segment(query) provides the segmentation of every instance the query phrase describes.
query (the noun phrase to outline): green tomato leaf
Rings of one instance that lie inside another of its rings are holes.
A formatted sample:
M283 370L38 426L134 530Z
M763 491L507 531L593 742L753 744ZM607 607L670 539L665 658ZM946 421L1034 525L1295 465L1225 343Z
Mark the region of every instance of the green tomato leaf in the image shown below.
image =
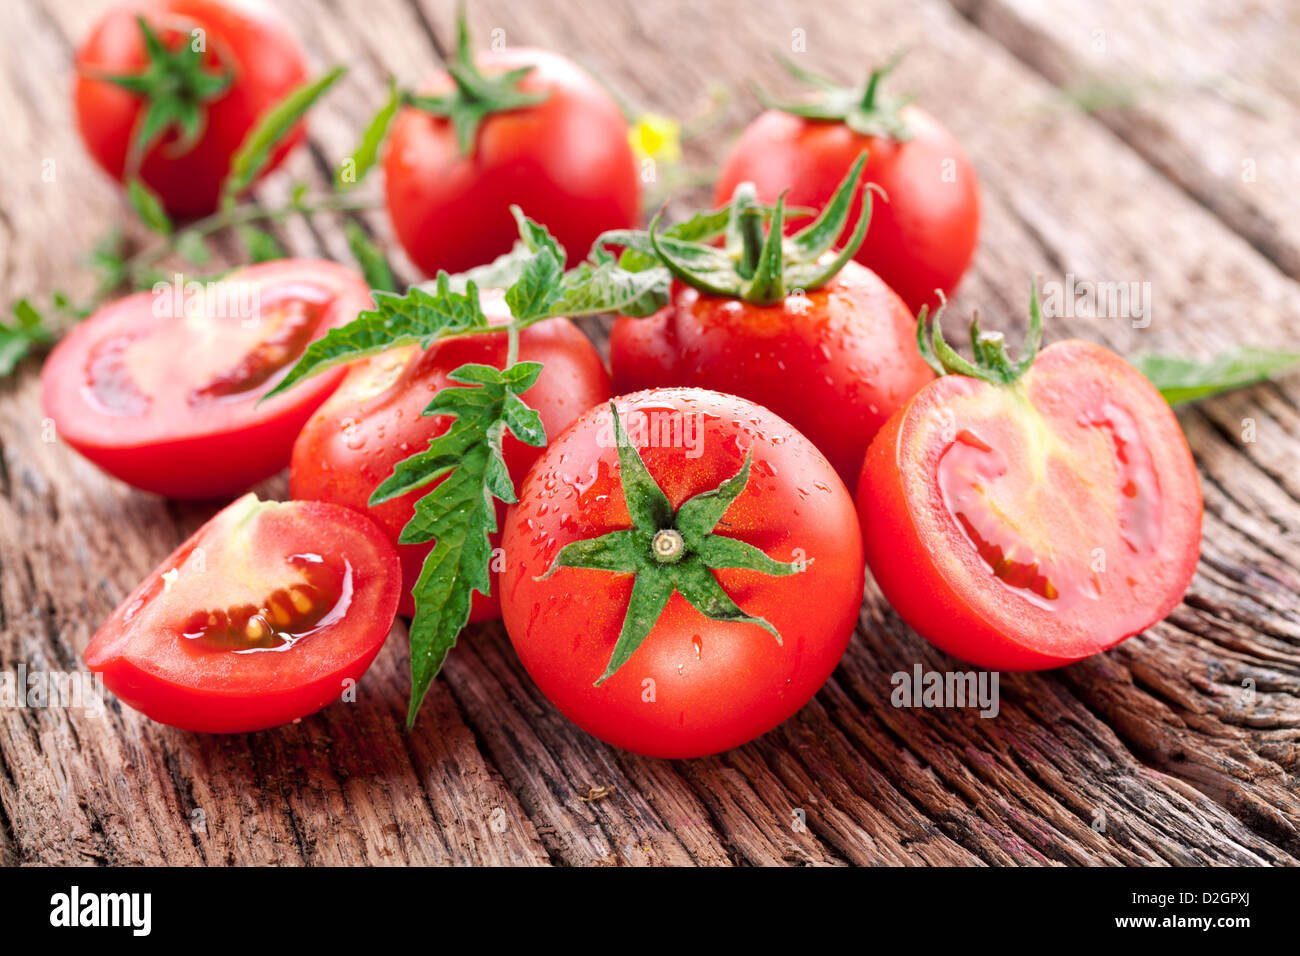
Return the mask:
M638 272L627 270L614 261L608 260L597 264L583 263L565 273L560 294L551 304L551 314L572 317L609 313L638 317L651 315L667 304L671 283L671 276L666 269L661 268Z
M1155 385L1172 406L1209 397L1226 391L1249 386L1292 372L1300 363L1300 353L1285 352L1248 346L1244 346L1225 351L1207 360L1190 359L1171 355L1143 354L1132 358L1132 364Z
M223 186L223 196L231 199L244 191L252 184L269 161L274 148L288 135L317 100L347 73L344 66L336 66L318 79L305 83L292 91L274 107L262 116L249 132L232 158L229 172Z
M0 327L0 378L9 376L13 373L23 358L30 352L33 343L29 338L4 327Z
M143 222L153 231L166 235L172 232L172 224L158 195L138 178L133 178L127 182L127 194L131 204Z
M399 536L399 543L435 542L413 590L416 612L410 629L412 690L407 723L411 726L429 687L468 619L473 593L490 594L490 535L497 530L494 499L513 504L516 497L503 456L502 441L507 427L520 439L539 448L546 438L535 412L520 409L518 394L534 381L541 366L530 362L522 373L480 365L461 366L449 376L455 381L480 383L442 389L423 414L452 416L450 427L431 440L427 449L397 464L392 475L375 490L370 502L377 503L422 487L433 485L416 503L415 512Z
M546 440L544 426L537 411L527 405L513 392L507 392L502 411L502 418L507 428L518 440L536 447L544 446Z
M363 312L352 322L311 343L295 366L266 398L281 393L311 375L396 346L418 342L426 349L441 338L491 330L480 305L479 285L505 286L506 300L518 329L547 318L615 312L631 315L648 315L666 303L671 280L666 270L629 271L607 256L600 263L584 263L567 273L563 269L564 253L543 227L519 214L521 238L513 251L492 264L455 277L442 272L434 282L411 287L405 295L377 293L375 310Z
M384 103L368 124L359 143L349 158L350 162L342 163L336 174L336 185L341 189L348 189L361 182L377 162L382 145L392 121L401 103L401 98L394 79L390 77L388 84L388 95Z
M13 320L10 324L0 323L0 379L13 373L22 359L32 352L33 348L46 345L54 340L54 334L47 326L43 316L28 299L21 298L12 305Z
M357 261L368 284L374 290L389 292L396 291L397 284L382 249L369 238L361 225L354 220L348 220L345 225L345 233L350 249Z
M201 268L209 264L212 257L208 246L202 235L192 230L187 229L177 234L173 242L173 246L178 254L192 264Z
M554 307L563 292L564 262L562 255L557 257L556 248L552 243L540 247L530 256L524 265L518 278L506 291L506 302L514 318L526 321L555 315Z
M375 294L376 309L361 312L358 318L344 326L332 329L323 337L312 342L283 380L261 400L282 393L304 379L327 369L400 346L417 343L426 349L441 337L474 329L488 330L488 322L481 309L478 288L472 281L464 292L453 292L450 287L450 276L443 272L438 278L434 290L414 286L405 296L383 293Z
M251 261L256 263L273 261L287 257L287 252L278 240L270 232L248 225L244 225L237 228L237 233Z
M457 468L428 495L417 503L415 517L427 531L436 544L428 555L412 592L417 607L410 629L411 694L406 724L410 729L433 680L440 671L459 634L468 621L473 591L489 594L490 534L496 530L496 518L486 479L487 463L491 453L484 441L463 458Z

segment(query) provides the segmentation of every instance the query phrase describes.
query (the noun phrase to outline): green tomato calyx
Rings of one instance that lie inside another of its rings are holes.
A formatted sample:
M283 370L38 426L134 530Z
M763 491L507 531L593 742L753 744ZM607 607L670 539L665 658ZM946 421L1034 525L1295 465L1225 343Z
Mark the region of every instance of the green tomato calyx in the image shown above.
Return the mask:
M1020 359L1014 362L1007 353L1005 337L1001 332L984 330L980 327L978 313L973 315L970 326L970 336L973 361L963 357L948 344L942 334L940 320L947 303L941 290L937 290L942 304L928 320L928 306L923 306L918 316L917 329L917 344L922 357L938 375L956 374L976 378L996 385L1013 385L1031 368L1039 350L1042 337L1042 322L1036 284L1031 282L1029 311L1030 323Z
M859 135L884 138L903 143L912 137L912 132L902 116L903 109L912 99L908 96L888 98L881 95L880 82L896 68L902 57L899 52L882 66L871 71L864 85L860 87L844 87L821 75L800 67L785 57L778 58L787 72L797 80L812 88L813 92L808 97L792 102L778 102L758 86L753 87L755 95L765 107L816 121L842 123Z
M128 178L134 178L146 153L169 132L175 130L178 138L168 148L169 155L178 156L189 152L203 135L207 119L206 103L221 96L233 82L234 75L231 69L215 72L205 68L205 49L195 40L181 43L171 50L143 16L136 16L148 63L142 71L130 74L104 75L97 78L114 84L143 99L146 104L137 122L127 157L126 170Z
M459 153L468 157L473 151L477 132L483 121L491 114L520 109L545 102L549 93L525 93L519 87L519 83L534 67L528 66L488 76L479 69L472 55L465 9L462 3L457 15L457 55L445 66L455 84L451 93L430 96L407 93L401 97L406 104L433 115L447 118L452 124L456 133Z
M618 448L620 481L633 527L570 543L561 548L540 581L565 568L599 570L636 576L618 640L603 674L594 682L597 687L616 672L647 638L673 594L680 593L694 608L710 619L754 624L770 633L780 645L781 637L771 622L743 611L723 589L713 571L738 567L778 577L802 572L810 561L779 562L748 543L714 533L727 510L748 484L752 461L752 448L737 474L684 502L676 511L648 470L638 450L631 444L613 401L610 406Z
M764 306L780 302L793 291L809 292L829 283L855 255L864 240L871 215L873 183L865 188L862 211L847 243L836 253L830 252L845 228L868 154L863 150L821 213L809 225L788 237L783 234L786 215L807 213L803 209L787 210L783 193L773 208L759 204L753 183L740 183L725 211L725 219L709 231L697 231L688 239L660 229L662 212L652 220L647 235L651 255L679 280L709 294L733 298ZM725 237L721 249L711 241L720 236Z

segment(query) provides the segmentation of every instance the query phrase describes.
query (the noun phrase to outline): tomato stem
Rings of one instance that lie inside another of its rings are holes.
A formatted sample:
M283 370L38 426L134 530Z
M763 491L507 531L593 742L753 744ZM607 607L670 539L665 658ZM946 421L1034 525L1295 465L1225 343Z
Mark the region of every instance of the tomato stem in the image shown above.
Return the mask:
M196 221L160 242L127 259L125 265L128 275L137 276L145 269L178 251L182 236L203 237L228 229L260 222L278 222L295 215L309 216L325 212L350 212L378 208L378 201L351 197L329 196L315 202L306 202L299 199L280 207L265 207L251 202L227 207Z
M652 549L655 559L661 563L676 563L683 555L685 546L684 540L679 532L674 529L661 529L652 540Z
M518 86L533 67L527 66L488 76L479 69L472 54L465 5L460 3L457 15L457 45L455 57L446 63L445 69L455 83L452 92L440 95L403 94L402 99L407 105L450 121L456 133L458 149L463 157L473 153L477 132L483 121L492 114L530 107L545 101L551 93L525 93Z
M718 213L727 213L725 248L719 249L710 241L717 233L695 231L691 241L659 228L662 212L654 217L646 233L621 232L606 234L606 240L649 247L637 250L655 257L677 280L712 295L735 298L766 307L782 301L790 288L810 292L830 282L856 253L865 237L872 209L869 193L864 199L859 217L846 243L832 258L825 258L845 231L867 158L865 149L858 157L828 202L811 223L789 237L784 235L785 210L784 193L770 210L758 203L753 183L739 183L728 207Z
M619 479L632 527L594 538L571 541L560 549L547 571L536 580L545 580L566 567L635 575L620 635L603 674L593 684L598 687L618 670L647 638L673 594L678 593L701 614L713 620L753 624L768 632L780 645L781 635L767 619L748 614L733 601L713 572L717 570L740 568L780 577L804 572L808 562L780 562L746 542L714 533L727 510L748 486L754 452L748 451L739 472L713 488L690 498L675 510L624 429L616 403L609 402L619 456Z
M948 303L941 290L937 290L942 304L928 320L928 307L923 306L918 316L917 344L923 358L938 375L956 374L979 379L997 385L1012 385L1031 367L1041 344L1042 326L1036 283L1030 282L1029 328L1020 360L1013 362L1007 353L1005 338L1001 332L981 330L977 311L973 315L970 327L970 340L974 361L966 360L946 342L941 329L941 316Z
M519 344L521 327L519 320L512 320L507 327L507 336L508 346L506 363L506 367L510 367L516 364L518 360Z
M817 122L840 123L862 136L880 137L902 142L911 138L912 132L902 117L902 108L910 101L908 97L885 98L880 93L880 82L896 67L901 58L900 53L870 73L864 86L860 88L845 87L824 76L799 66L785 57L779 58L782 65L791 76L814 89L811 95L794 102L782 102L773 98L760 88L755 86L755 94L765 107Z

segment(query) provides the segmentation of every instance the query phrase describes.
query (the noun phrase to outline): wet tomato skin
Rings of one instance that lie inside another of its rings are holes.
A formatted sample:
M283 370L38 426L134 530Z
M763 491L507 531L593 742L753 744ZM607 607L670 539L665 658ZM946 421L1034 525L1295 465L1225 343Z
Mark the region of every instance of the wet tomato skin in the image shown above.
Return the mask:
M763 405L795 426L825 454L847 485L855 484L870 439L896 409L935 376L918 352L915 342L915 320L901 300L873 272L851 261L831 283L806 295L792 295L776 305L765 307L703 293L689 286L675 283L670 304L649 318L619 317L611 331L610 348L615 391L619 393L660 386L692 386L738 395Z
M518 204L529 217L544 224L566 251L571 263L583 260L597 236L607 229L634 227L639 213L639 177L625 121L616 103L599 83L566 58L541 49L508 48L479 55L476 63L486 75L531 66L519 85L523 92L549 94L540 104L489 115L478 129L471 156L461 155L454 126L447 120L408 106L395 119L385 160L386 200L398 239L413 261L427 274L464 271L510 251L519 233L509 205ZM446 75L436 78L430 91L445 92L452 81Z
M185 153L175 155L176 133L168 133L144 155L140 177L158 193L169 213L186 218L214 212L232 157L255 122L307 78L305 57L287 22L272 5L248 0L134 0L111 7L78 49L74 97L80 134L93 159L111 176L122 181L128 152L141 113L143 99L97 76L139 73L148 63L136 16L142 13L156 30L182 30L204 29L208 46L207 66L213 73L227 67L234 71L234 80L222 94L204 104L208 116L197 143ZM274 168L306 135L301 124L275 147L262 175Z
M1058 667L1108 649L1165 617L1180 601L1193 576L1199 556L1202 501L1194 461L1173 411L1149 382L1114 353L1091 343L1065 340L1044 350L1015 389L954 375L942 377L916 395L880 430L864 461L857 497L868 565L885 598L914 630L948 653L985 669L1030 670Z
M854 258L877 273L916 313L924 303L936 307L936 287L952 294L973 256L978 236L980 209L978 177L961 145L937 120L916 106L906 106L900 115L913 134L907 141L858 134L842 123L810 120L772 109L762 114L746 129L723 166L714 194L717 205L728 201L739 182L754 182L761 201L774 202L785 189L787 204L822 209L856 158L866 148L869 157L862 177L883 189L889 201L875 201L867 237ZM849 222L855 221L862 200L858 196ZM794 219L790 231L806 223Z
M619 481L617 449L601 437L610 434L608 407L593 407L550 444L520 487L520 502L508 510L503 540L506 562L501 577L502 612L506 628L525 668L554 705L580 728L620 748L654 757L685 758L725 751L763 734L797 712L821 687L844 653L859 615L864 572L861 542L851 498L825 458L788 423L751 401L700 389L653 389L615 399L624 420L657 412L695 416L703 423L695 456L688 442L640 448L648 469L674 506L736 474L748 449L754 453L750 483L724 515L717 532L748 542L778 560L811 559L803 573L778 578L738 569L714 572L723 588L744 611L770 620L782 635L782 644L756 625L708 620L676 593L641 646L614 675L597 687L619 635L632 587L631 575L567 568L539 581L563 545L632 526Z
M213 290L214 307L227 310L209 322L193 322L179 315L185 306L159 308L160 302L190 301L168 291L135 293L105 306L73 329L53 350L42 371L42 403L62 439L100 468L137 488L180 499L212 499L236 494L287 466L293 442L306 419L343 379L343 369L327 371L262 404L258 400L282 377L310 341L351 320L372 305L368 286L360 276L333 262L289 259L248 266L227 275ZM221 307L222 291L230 293Z
M451 424L446 416L423 417L421 413L439 390L455 383L446 376L466 362L505 366L507 347L505 332L445 340L421 355L413 349L373 357L358 364L331 399L312 416L295 443L290 471L290 491L295 498L330 501L366 513L383 528L395 545L426 487L371 508L368 498L398 462L423 449ZM548 437L558 434L583 411L609 397L609 379L599 353L578 328L566 319L550 319L524 329L520 341L520 361L542 361L544 368L537 382L521 398L539 413ZM404 577L400 614L412 616L415 605L410 593L433 543L397 545ZM516 486L541 451L506 434L503 445L505 458ZM487 620L500 614L495 585L492 597L474 593L470 620ZM500 304L494 298L484 303L491 314ZM498 528L505 510L498 507Z
M359 680L378 653L395 619L401 573L391 543L373 522L347 509L319 502L260 502L250 493L223 509L159 565L115 611L92 638L83 656L89 669L103 676L105 687L131 707L160 722L185 730L212 733L239 733L273 727L316 712L341 696L348 682ZM293 606L282 597L296 586L302 594L305 580L322 585L322 603L293 642L271 650L218 649L186 631L210 613L237 606L257 608L278 594L291 620Z

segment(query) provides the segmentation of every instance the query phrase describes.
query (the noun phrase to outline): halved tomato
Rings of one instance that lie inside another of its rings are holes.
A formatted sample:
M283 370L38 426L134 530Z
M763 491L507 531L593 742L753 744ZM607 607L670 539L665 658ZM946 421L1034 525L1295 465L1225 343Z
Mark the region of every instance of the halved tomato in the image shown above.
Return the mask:
M363 278L332 261L278 260L237 270L216 283L160 284L152 291L130 295L102 308L75 329L53 350L42 373L42 402L62 438L99 467L138 488L176 498L200 499L234 495L287 466L297 431L346 374L342 368L315 377L287 393L257 404L302 354L308 343L373 305Z
M1202 501L1194 462L1176 418L1157 390L1134 368L1104 347L1081 341L1062 341L1011 367L997 338L974 332L977 350L994 361L976 374L946 374L923 389L890 419L871 444L860 477L858 504L868 564L885 597L908 624L941 649L984 668L1025 670L1061 666L1107 649L1165 617L1180 600L1193 575L1199 554Z
M337 698L370 667L395 619L401 579L396 553L374 522L350 510L321 502L261 502L250 492L221 511L158 566L116 610L94 636L83 655L90 670L102 674L106 688L152 719L186 730L217 733L254 731L312 714Z

